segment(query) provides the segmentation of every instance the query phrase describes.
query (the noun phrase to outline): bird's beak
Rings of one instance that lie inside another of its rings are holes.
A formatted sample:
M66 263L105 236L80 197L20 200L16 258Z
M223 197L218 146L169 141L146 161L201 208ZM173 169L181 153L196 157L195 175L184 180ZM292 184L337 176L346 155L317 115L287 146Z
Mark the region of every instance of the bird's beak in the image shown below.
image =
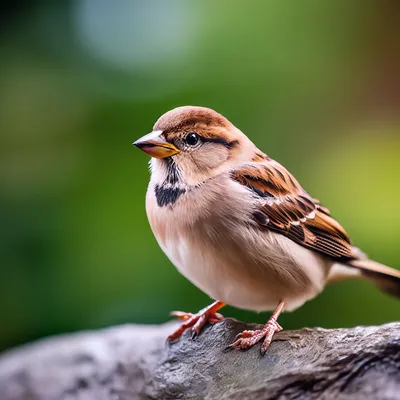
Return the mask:
M180 152L178 148L172 144L167 142L164 136L162 131L154 131L137 140L132 144L134 145L151 156L155 158L164 158L172 156Z

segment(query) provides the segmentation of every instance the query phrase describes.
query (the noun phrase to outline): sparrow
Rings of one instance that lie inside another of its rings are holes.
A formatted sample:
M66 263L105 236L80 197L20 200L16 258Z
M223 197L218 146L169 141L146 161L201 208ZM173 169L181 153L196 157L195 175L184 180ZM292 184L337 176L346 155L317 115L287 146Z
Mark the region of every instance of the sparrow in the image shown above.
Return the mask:
M262 329L244 331L238 335L230 346L234 349L247 349L262 340L261 353L265 353L275 333L283 329L277 321L281 311L293 311L319 294L327 284L349 278L359 278L369 280L384 292L400 297L400 271L368 259L364 253L354 246L345 230L332 216L329 210L306 192L290 172L268 156L226 118L212 109L194 106L182 106L169 111L160 117L150 133L132 143L153 158L150 162L151 177L146 196L146 211L151 228L160 247L175 266L185 277L216 301L196 314L181 312L171 313L184 321L181 327L168 338L175 341L189 328L196 336L207 322L216 323L224 318L218 311L227 304L238 308L256 311L274 311Z

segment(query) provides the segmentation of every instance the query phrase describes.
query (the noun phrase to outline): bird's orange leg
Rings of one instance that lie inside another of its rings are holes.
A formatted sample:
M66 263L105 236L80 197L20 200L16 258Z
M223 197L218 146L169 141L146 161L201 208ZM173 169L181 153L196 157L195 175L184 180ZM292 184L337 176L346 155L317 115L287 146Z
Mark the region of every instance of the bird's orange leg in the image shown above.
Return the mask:
M168 336L168 340L174 340L178 338L183 334L185 330L191 328L194 336L198 335L201 329L207 322L214 323L221 321L224 317L220 314L216 312L226 305L224 302L216 301L209 306L203 309L196 314L187 313L178 311L170 313L175 316L184 321L180 328L178 329L172 334Z
M262 329L256 330L246 330L241 333L237 335L234 341L229 347L236 350L245 349L249 348L260 341L261 339L265 338L261 347L261 353L265 354L272 340L274 334L284 329L278 324L277 320L284 306L284 301L281 301L278 305L276 309L268 321Z

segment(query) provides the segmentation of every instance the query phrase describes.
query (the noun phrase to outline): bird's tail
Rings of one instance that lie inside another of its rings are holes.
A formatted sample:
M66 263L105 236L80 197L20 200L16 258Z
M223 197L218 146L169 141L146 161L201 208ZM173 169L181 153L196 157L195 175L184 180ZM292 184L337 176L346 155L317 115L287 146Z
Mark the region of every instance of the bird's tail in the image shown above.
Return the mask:
M360 277L364 278L370 281L382 291L396 297L400 298L400 271L396 269L387 266L371 260L355 260L350 262L349 261L349 265L359 270L360 272Z
M367 259L359 259L351 261L346 264L334 264L328 276L327 281L329 283L351 278L360 278L368 280L382 291L398 298L400 298L400 271L374 261Z

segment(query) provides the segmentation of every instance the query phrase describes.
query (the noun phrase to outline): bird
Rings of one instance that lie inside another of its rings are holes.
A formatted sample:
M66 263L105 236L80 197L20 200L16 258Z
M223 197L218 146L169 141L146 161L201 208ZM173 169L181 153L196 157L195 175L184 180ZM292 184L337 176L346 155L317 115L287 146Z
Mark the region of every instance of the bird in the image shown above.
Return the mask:
M265 354L275 333L282 330L277 318L284 311L293 311L320 294L327 284L351 278L360 278L370 281L381 290L396 297L400 297L400 271L369 259L361 250L354 246L345 230L333 217L328 209L306 192L293 175L283 166L260 150L248 137L225 117L210 108L195 106L181 106L168 111L157 120L151 132L132 143L138 148L151 156L150 165L151 176L146 195L146 213L153 233L160 247L179 272L215 301L197 313L173 312L184 323L167 338L172 341L178 340L187 329L197 336L206 323L217 323L224 318L218 311L226 305L253 311L274 311L263 328L240 332L228 347L237 350L246 350L262 340L261 353Z

